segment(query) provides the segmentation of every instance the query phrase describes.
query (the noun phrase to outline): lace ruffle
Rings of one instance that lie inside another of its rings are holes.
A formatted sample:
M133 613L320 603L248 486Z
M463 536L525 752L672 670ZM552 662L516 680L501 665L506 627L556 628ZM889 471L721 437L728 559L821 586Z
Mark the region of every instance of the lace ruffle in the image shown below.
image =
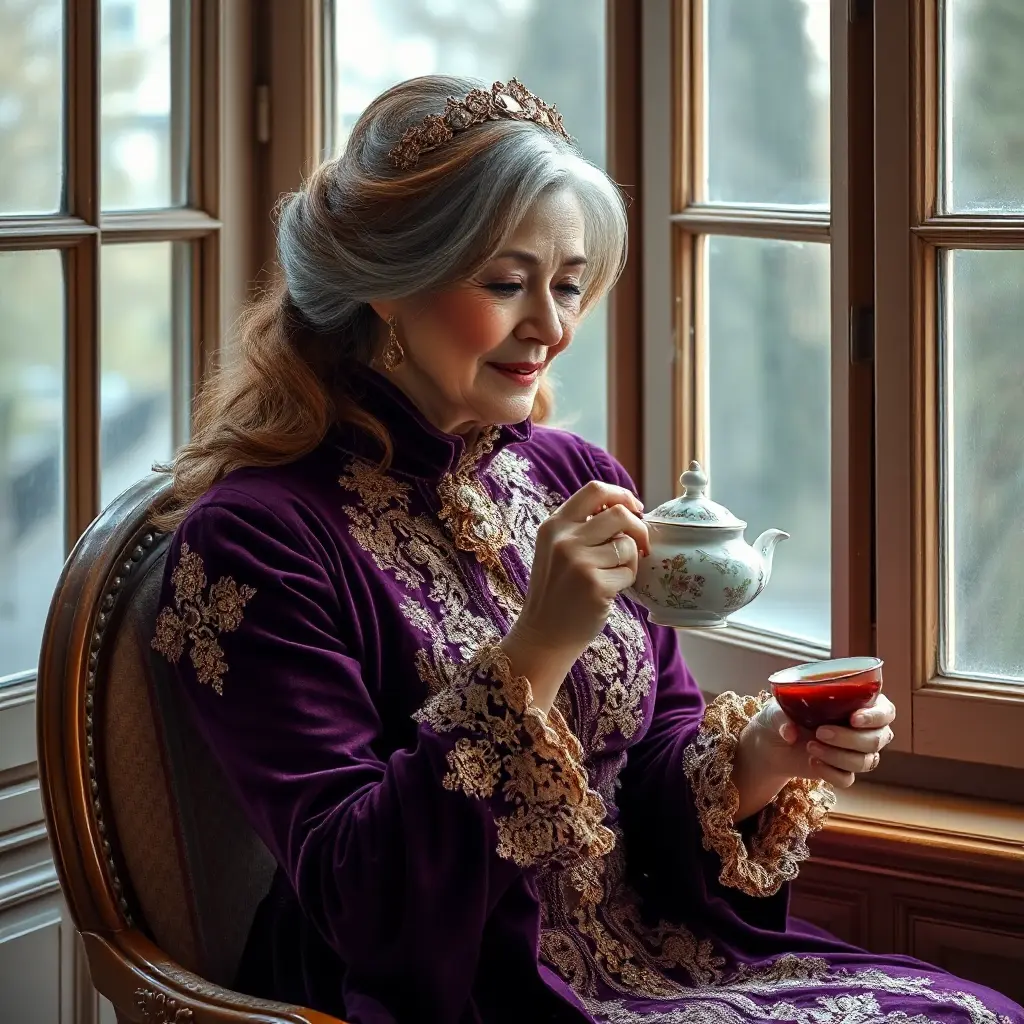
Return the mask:
M589 787L582 747L556 707L545 713L534 705L530 683L524 676L515 676L503 651L496 645L482 650L468 667L462 681L432 697L414 717L440 734L464 730L447 756L449 769L443 781L446 788L480 799L497 799L498 854L520 866L547 865L566 867L609 852L614 847L614 834L604 823L606 808L600 796Z
M759 898L776 894L784 883L796 879L799 864L809 856L807 840L823 827L836 800L831 786L820 781L792 779L760 814L755 834L746 842L733 823L741 798L731 778L738 741L743 728L771 697L766 692L757 697L742 697L729 691L718 696L705 710L703 722L694 741L684 752L684 769L690 782L702 830L704 849L717 853L723 863L719 879L722 884Z

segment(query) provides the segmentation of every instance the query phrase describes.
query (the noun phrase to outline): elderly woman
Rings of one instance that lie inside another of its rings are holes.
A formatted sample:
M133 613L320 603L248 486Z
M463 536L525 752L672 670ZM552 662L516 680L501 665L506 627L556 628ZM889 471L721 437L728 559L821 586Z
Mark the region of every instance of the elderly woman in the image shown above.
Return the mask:
M614 184L577 154L557 112L513 80L485 90L468 81L432 76L402 83L369 105L340 159L323 165L281 211L278 245L286 285L247 312L237 354L203 390L194 440L179 452L163 525L175 528L154 648L172 663L183 694L252 824L280 865L253 925L237 985L250 993L313 1006L358 1024L505 1022L659 1022L1024 1021L1024 1013L1005 998L906 958L871 956L787 917L787 887L840 786L876 766L895 712L884 696L845 726L804 736L770 700L723 695L706 709L674 636L623 595L649 540L630 478L607 453L569 433L540 426L552 405L545 374L621 269L625 250L624 205Z

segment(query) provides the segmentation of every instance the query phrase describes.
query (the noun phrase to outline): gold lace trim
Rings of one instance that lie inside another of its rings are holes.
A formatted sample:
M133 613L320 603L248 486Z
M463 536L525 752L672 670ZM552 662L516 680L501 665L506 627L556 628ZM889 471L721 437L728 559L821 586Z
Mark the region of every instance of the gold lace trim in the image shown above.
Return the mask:
M823 782L793 778L761 814L757 831L747 848L733 821L741 799L731 777L737 745L743 728L771 696L767 692L755 697L726 692L717 697L705 710L703 723L694 741L684 752L684 769L691 785L702 830L704 849L718 853L722 863L720 883L759 898L777 893L783 884L797 877L799 863L809 857L807 839L823 827L836 800L832 788Z
M437 487L441 503L439 517L450 529L456 548L475 554L478 562L493 570L502 570L500 551L511 541L511 535L498 508L484 486L476 472L480 460L492 451L499 435L499 428L491 427L482 432L475 444L463 453L454 471L443 478Z
M241 625L245 606L257 591L247 584L239 587L232 577L223 577L208 587L203 559L184 542L181 546L179 561L171 576L174 592L174 608L165 605L159 613L151 647L176 665L184 653L186 645L190 645L190 657L200 683L209 684L218 695L223 695L223 675L229 670L218 638L224 633L233 632Z
M642 725L646 699L655 681L654 665L641 620L617 601L612 607L605 631L597 634L577 662L576 670L584 677L579 683L570 678L560 690L556 703L589 754L605 749L616 732L629 741ZM520 455L505 448L492 462L487 475L498 484L498 511L511 537L510 549L516 553L528 576L532 567L539 527L565 500L567 496L544 489L530 478L531 463ZM506 575L488 571L487 578L494 598L516 618L522 609L522 596L515 587L508 587ZM601 792L612 786L622 764L603 758L591 775L592 787Z
M514 675L503 651L496 645L485 648L474 658L461 681L433 697L413 716L439 733L465 728L471 735L459 738L447 758L449 770L443 781L447 789L485 800L499 793L512 812L496 816L499 855L524 867L542 863L565 866L608 853L614 846L614 833L603 824L607 811L599 795L589 788L581 746L556 708L546 714L534 705L528 678Z

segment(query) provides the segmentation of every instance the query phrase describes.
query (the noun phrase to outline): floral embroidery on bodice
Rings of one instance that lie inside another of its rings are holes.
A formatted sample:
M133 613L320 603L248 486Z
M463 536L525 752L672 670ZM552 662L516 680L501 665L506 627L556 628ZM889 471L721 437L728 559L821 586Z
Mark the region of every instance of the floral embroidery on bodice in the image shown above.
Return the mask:
M475 471L478 460L493 445L493 433L485 433L436 488L437 514L412 512L414 484L382 473L368 461L352 460L339 479L342 487L357 494L361 501L345 506L352 534L380 568L390 572L408 591L401 608L404 615L430 641L418 658L417 670L432 694L451 682L458 666L476 649L499 641L521 611L540 524L568 497L535 483L528 459L507 448L497 453L482 472ZM620 751L640 730L655 674L645 630L636 616L621 599L615 605L606 627L584 652L560 694L558 705L582 744L585 755ZM460 551L470 555L482 566L488 592L481 594L460 562ZM597 764L595 788L605 796L614 782L614 760Z

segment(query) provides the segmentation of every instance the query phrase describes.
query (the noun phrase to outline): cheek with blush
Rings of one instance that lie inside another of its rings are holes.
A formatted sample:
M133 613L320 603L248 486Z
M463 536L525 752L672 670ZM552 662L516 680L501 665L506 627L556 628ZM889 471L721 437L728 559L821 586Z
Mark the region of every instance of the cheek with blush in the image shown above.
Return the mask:
M473 359L481 357L501 344L511 329L507 322L507 318L491 296L480 290L481 294L476 294L465 289L456 289L438 296L436 301L435 314L439 325L458 351Z

